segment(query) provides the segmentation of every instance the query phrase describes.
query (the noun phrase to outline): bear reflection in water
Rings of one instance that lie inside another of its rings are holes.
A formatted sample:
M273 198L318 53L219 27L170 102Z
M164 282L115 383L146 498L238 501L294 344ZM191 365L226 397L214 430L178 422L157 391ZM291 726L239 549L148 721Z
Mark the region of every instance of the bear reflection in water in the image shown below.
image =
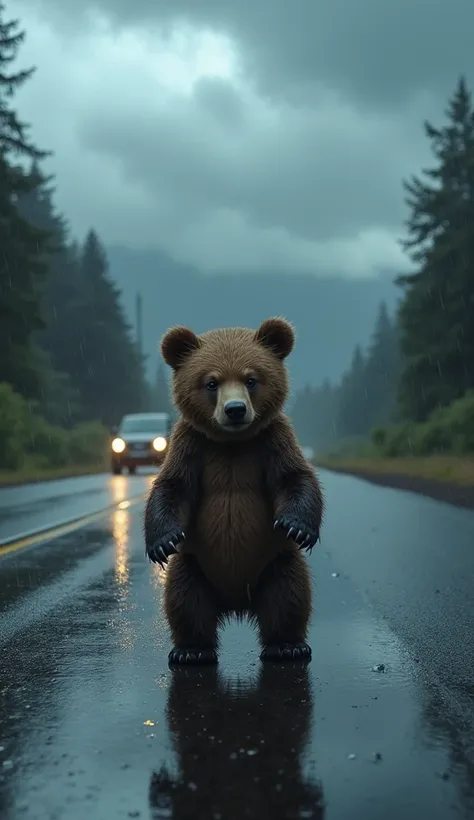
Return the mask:
M323 790L310 773L306 773L304 756L312 729L313 701L308 670L304 661L277 668L263 665L255 682L227 681L214 666L199 668L179 667L174 670L167 703L167 724L177 759L177 767L164 765L152 775L149 788L149 803L153 820L208 820L244 820L249 817L264 820L291 820L295 819L324 820Z

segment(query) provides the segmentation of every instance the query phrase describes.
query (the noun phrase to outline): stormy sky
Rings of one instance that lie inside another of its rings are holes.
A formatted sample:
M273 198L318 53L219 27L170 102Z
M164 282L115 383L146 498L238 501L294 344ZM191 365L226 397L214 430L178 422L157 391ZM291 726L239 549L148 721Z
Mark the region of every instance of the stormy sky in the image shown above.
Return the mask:
M55 152L50 166L58 176L58 202L79 234L93 223L108 244L162 248L176 259L209 271L264 269L331 272L360 277L407 265L398 243L406 215L401 180L431 160L421 121L428 117L438 122L461 71L472 77L474 5L470 0L271 0L133 0L7 0L7 14L19 16L28 34L21 62L38 66L35 78L25 86L20 99L22 115L32 123L37 143Z
M393 279L411 264L399 246L408 214L401 181L433 163L430 147L422 129L425 118L439 125L461 72L470 84L474 76L474 3L463 0L232 0L7 0L6 15L18 17L27 34L19 65L38 68L17 99L21 115L32 124L35 143L54 152L45 169L56 174L56 204L68 219L73 236L80 240L92 226L106 244L111 274L120 287L128 320L135 328L135 299L139 290L143 301L142 342L151 378L159 360L159 338L171 324L188 324L197 332L228 325L256 326L271 314L284 315L296 325L298 343L289 363L293 387L338 380L349 366L356 344L369 345L381 299L393 314L401 294Z

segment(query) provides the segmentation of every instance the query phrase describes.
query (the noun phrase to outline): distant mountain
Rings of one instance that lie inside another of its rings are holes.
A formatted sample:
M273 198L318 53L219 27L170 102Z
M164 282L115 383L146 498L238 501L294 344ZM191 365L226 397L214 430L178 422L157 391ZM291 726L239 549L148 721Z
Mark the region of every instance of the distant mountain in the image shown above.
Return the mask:
M382 274L376 278L363 280L295 274L273 274L266 272L225 274L210 276L177 262L163 252L152 250L134 250L126 247L112 246L107 249L111 274L123 292L124 305L130 323L135 325L135 299L137 291L141 291L143 306L143 349L149 356L150 373L154 371L158 358L159 339L169 326L176 324L190 325L197 333L216 327L236 325L257 327L264 318L273 315L283 315L295 324L297 335L297 344L289 362L293 390L309 383L316 385L327 377L335 381L349 365L355 343L367 344L372 332L379 303L383 299L392 313L400 294L393 282L393 272Z

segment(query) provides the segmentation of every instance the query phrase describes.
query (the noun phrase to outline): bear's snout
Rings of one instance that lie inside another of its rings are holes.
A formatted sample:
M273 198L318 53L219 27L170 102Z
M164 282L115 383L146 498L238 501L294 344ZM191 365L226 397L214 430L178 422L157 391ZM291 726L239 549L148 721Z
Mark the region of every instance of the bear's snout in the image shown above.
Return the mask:
M224 406L224 410L225 414L233 424L241 423L244 419L247 412L247 407L245 401L233 400L229 400Z
M252 424L255 418L255 413L246 388L244 384L240 381L224 381L218 386L216 407L214 413L214 419L221 428L230 432L236 432L242 430Z

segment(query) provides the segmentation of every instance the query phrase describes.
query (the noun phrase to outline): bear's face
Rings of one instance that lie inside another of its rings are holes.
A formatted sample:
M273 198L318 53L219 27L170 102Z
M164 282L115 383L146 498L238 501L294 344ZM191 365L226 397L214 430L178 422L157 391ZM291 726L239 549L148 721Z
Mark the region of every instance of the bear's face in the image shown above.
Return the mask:
M244 328L232 328L209 331L199 336L186 327L175 327L167 332L160 343L163 359L173 368L173 398L183 417L197 429L217 441L251 437L272 421L281 409L287 397L288 381L284 360L292 350L294 343L294 330L285 319L274 318L264 321L257 331Z

